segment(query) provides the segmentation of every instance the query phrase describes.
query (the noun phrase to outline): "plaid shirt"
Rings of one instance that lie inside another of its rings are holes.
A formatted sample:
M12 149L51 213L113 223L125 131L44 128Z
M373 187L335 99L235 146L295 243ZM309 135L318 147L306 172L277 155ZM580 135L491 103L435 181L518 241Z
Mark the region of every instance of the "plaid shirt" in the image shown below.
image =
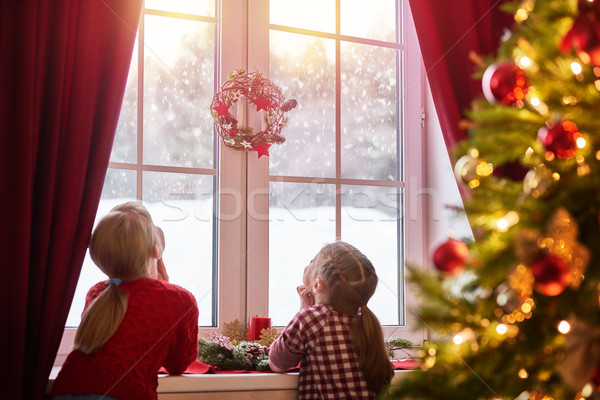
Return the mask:
M350 333L352 322L355 317L335 311L329 305L320 304L300 310L285 329L280 337L271 347L269 354L270 358L274 365L282 369L294 368L300 360L301 362L299 377L299 400L322 399L376 399L375 393L369 391L360 371L358 362L352 344Z

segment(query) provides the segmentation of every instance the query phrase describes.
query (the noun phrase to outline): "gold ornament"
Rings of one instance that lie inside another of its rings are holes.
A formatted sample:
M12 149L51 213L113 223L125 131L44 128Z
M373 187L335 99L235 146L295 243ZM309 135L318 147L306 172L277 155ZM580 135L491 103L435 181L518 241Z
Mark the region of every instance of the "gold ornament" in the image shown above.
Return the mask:
M546 198L550 193L555 181L559 178L558 175L553 174L551 170L542 164L528 172L524 178L523 183L525 193L535 198Z
M230 323L224 323L224 329L223 327L224 335L227 336L233 342L240 342L248 340L248 328L242 324L236 319L236 320Z
M458 181L465 184L472 189L479 186L481 178L487 177L493 173L493 165L479 159L479 153L477 149L471 148L467 154L463 156L456 162L454 170L455 176Z
M276 329L278 328L266 328L261 330L260 339L258 342L261 345L266 347L270 347L273 342L279 337L281 333Z
M469 187L473 187L475 180L478 184L476 169L479 161L476 157L473 157L470 153L461 157L457 162L454 170L456 178L461 182L469 186Z
M523 299L529 298L533 292L534 279L533 275L529 269L522 264L519 264L508 276L508 283L512 289L516 291L520 298Z

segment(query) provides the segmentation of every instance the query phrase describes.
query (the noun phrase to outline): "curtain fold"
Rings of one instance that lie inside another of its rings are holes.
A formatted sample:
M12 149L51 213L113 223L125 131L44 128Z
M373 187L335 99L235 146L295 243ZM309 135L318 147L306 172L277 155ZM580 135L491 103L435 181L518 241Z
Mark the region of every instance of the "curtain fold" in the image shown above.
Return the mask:
M2 277L0 285L0 305L3 318L0 341L0 352L3 356L1 370L0 399L40 399L44 397L48 378L61 338L79 275L100 198L125 87L141 9L141 0L57 0L51 1L7 0L0 3L0 163L0 245L2 249Z
M476 67L469 57L471 50L480 55L494 55L504 30L512 25L512 15L500 10L500 6L506 0L453 0L449 1L431 0L409 0L425 67L438 117L447 149L451 150L457 142L466 137L466 132L459 127L459 122L463 117L464 110L468 109L472 100L481 94L481 86L480 81L472 78Z

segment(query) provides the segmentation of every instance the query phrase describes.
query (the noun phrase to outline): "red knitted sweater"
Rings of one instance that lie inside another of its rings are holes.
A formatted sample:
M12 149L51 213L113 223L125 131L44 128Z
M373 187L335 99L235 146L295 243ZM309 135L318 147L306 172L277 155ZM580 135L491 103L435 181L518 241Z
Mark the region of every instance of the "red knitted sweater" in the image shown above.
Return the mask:
M150 279L139 279L132 281L125 281L119 287L129 293L127 311L121 324L111 339L93 355L86 355L76 349L69 354L51 389L51 395L64 394L94 393L117 398L121 400L138 400L157 399L158 371L162 365L172 374L180 374L196 359L198 352L198 311L197 304L192 294L180 287L160 280ZM100 282L90 289L86 298L86 306L107 287L107 282Z

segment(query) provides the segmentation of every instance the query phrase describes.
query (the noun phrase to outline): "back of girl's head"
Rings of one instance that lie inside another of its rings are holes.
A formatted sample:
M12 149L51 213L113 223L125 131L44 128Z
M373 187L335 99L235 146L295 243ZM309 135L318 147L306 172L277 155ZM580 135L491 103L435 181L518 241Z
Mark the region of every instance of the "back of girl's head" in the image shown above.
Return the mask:
M127 280L139 278L147 275L147 265L156 245L160 246L155 228L149 213L139 202L129 202L115 207L104 217L99 221L92 235L89 247L91 258L105 274L111 277Z
M323 280L327 294L328 302L334 309L346 314L359 314L352 326L351 335L354 350L356 354L361 371L370 390L378 394L382 392L390 382L393 375L393 368L390 362L385 344L381 327L376 317L367 306L368 301L375 291L378 280L374 267L368 258L355 247L347 243L339 241L324 246L315 259L317 277Z
M89 246L91 258L105 274L112 278L118 278L122 280L132 280L144 277L149 277L148 262L154 251L154 246L160 246L157 230L154 226L150 214L140 203L131 202L119 205L99 221L92 235ZM117 284L109 284L108 287L88 306L82 316L82 320L75 337L74 344L75 349L87 354L92 354L99 350L116 332L126 313L128 302L128 295L126 291L120 289Z
M325 245L318 254L317 275L323 279L327 289L329 304L339 311L349 314L355 314L358 307L366 305L376 289L378 279L371 261L355 247L342 241Z

